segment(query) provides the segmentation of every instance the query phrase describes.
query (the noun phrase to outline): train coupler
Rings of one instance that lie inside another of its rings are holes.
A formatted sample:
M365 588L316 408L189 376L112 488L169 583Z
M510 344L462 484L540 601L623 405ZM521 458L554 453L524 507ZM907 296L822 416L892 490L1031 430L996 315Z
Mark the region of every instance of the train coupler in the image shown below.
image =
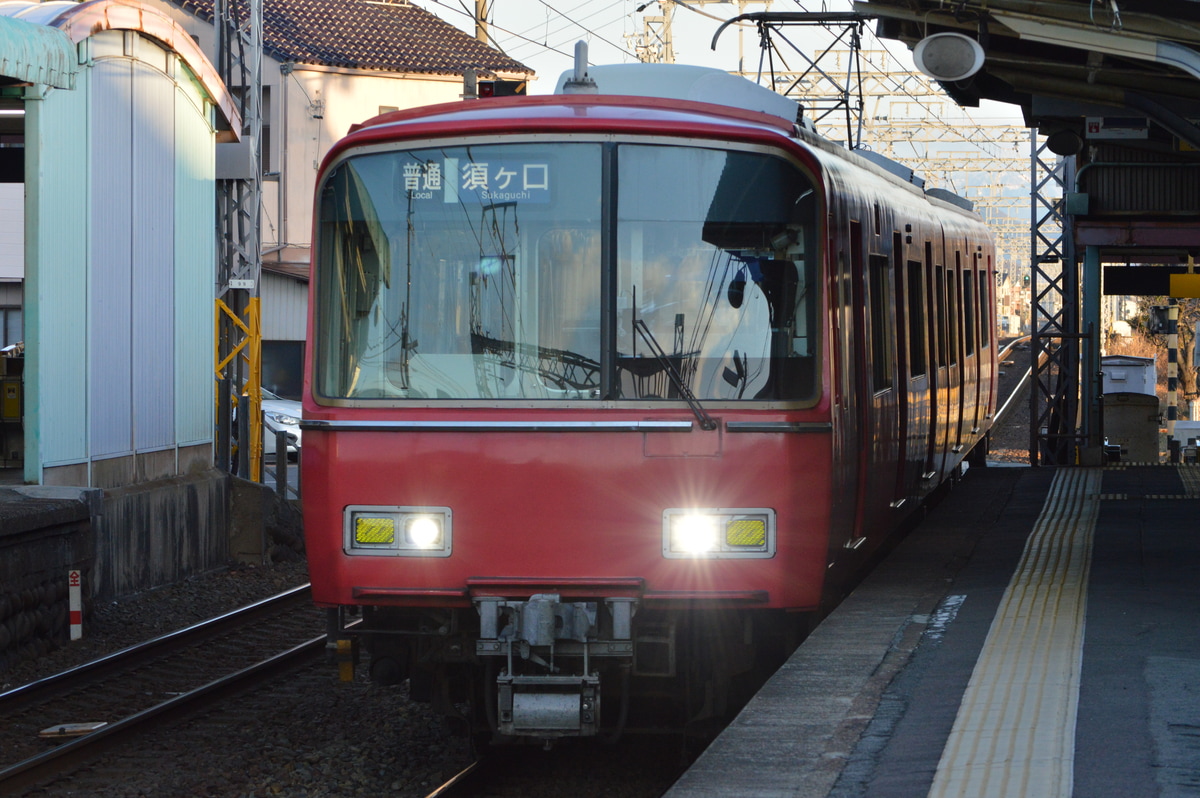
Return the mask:
M512 735L541 737L594 736L599 732L600 710L600 679L594 675L568 676L518 676L503 674L497 678L498 732L503 735Z

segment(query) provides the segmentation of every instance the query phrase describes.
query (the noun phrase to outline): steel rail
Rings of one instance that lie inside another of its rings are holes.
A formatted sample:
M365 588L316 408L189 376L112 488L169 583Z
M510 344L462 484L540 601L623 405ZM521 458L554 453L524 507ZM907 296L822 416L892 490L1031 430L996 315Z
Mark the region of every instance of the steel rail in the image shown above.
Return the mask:
M1005 400L1003 404L998 410L993 424L998 425L1004 422L1017 405L1016 398L1020 396L1032 378L1033 369L1031 364L1025 371L1017 385ZM1039 360L1039 368L1044 365L1049 356L1048 353L1043 352Z
M306 583L278 594L195 624L125 648L87 663L0 693L0 716L4 716L12 708L41 699L68 685L75 688L124 668L152 654L158 655L192 644L228 630L276 610L282 606L306 596L310 593L310 585Z
M306 658L315 657L324 651L327 636L321 635L279 654L123 719L107 725L54 749L27 759L0 771L0 794L11 794L15 791L35 786L96 757L105 750L146 730L151 720L183 716L202 701L206 708L209 700L237 691L289 669Z
M448 780L428 794L425 798L454 798L465 790L472 789L482 786L479 782L485 770L485 760L479 759L454 775Z

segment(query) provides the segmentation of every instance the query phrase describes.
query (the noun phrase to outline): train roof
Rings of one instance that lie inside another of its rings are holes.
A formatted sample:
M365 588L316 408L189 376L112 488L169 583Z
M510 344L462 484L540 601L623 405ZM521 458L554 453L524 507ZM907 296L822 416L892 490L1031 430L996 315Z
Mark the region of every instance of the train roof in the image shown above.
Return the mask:
M594 82L597 94L648 97L708 103L776 116L789 126L801 121L802 107L798 102L748 80L718 69L691 65L631 63L590 67L586 75ZM567 94L574 77L573 71L564 71L556 84L555 94Z
M838 162L871 172L936 204L971 213L972 203L944 189L925 189L923 180L907 167L871 151L853 151L821 137L809 126L803 124L798 103L744 78L706 67L664 64L625 64L590 68L586 76L592 86L584 92L571 91L572 71L562 73L554 95L495 97L484 100L447 103L386 113L351 128L350 135L328 152L327 163L349 147L404 138L418 138L467 127L475 134L571 132L587 127L587 121L626 133L653 135L695 133L735 140L754 141L782 137L803 145L819 161L831 168Z

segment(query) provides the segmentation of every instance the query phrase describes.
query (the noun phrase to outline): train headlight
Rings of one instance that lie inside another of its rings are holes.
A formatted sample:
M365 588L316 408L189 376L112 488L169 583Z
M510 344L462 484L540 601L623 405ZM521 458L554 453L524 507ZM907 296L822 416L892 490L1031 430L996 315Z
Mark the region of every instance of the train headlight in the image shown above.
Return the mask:
M717 518L711 516L699 513L680 515L672 519L669 532L671 550L687 554L701 555L714 551L718 546L719 539Z
M668 509L663 512L663 556L670 558L769 558L775 555L775 512L767 508L719 508L715 509Z
M437 516L422 515L408 518L405 525L405 537L407 542L420 549L433 549L441 546L442 536L442 530L440 520Z
M449 557L452 549L452 514L448 507L369 506L351 505L344 510L344 551L351 555L426 557Z

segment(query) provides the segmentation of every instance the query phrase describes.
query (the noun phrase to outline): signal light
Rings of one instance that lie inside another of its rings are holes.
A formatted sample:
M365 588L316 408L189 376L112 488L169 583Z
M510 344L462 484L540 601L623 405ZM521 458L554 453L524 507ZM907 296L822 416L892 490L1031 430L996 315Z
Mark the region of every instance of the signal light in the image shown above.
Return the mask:
M505 80L496 80L480 80L477 84L477 92L479 98L526 95L527 81Z

